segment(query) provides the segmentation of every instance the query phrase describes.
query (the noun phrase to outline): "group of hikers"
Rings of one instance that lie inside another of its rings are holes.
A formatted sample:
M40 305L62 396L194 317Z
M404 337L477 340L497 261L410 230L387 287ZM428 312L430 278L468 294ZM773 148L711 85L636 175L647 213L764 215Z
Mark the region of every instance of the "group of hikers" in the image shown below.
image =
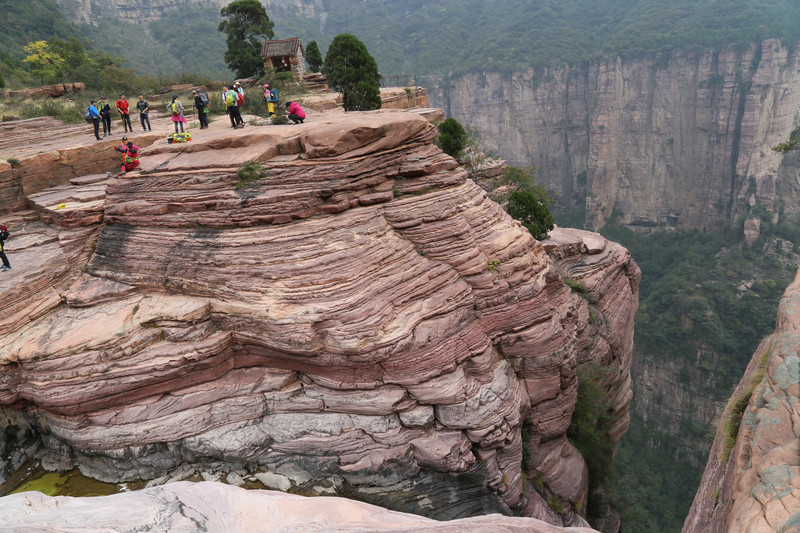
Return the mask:
M105 96L98 101L91 100L90 105L84 112L87 120L93 124L94 137L99 141L112 134L112 108ZM223 86L221 96L231 123L231 127L235 129L243 128L245 124L240 110L244 104L245 93L239 82L235 82L231 85ZM185 109L177 94L174 94L166 110L171 117L176 134L184 132L184 126L187 122L185 115ZM209 98L207 93L199 90L193 90L192 95L201 129L208 129ZM124 93L120 95L114 106L122 122L124 133L134 132L130 117L130 105ZM145 133L152 130L149 117L150 105L141 93L136 104L142 129ZM263 96L270 118L275 117L275 107L278 103L278 90L268 84L263 84ZM288 117L292 124L303 123L306 115L303 109L295 102L287 101L285 105L287 109ZM100 125L102 124L102 138L100 134Z
M112 109L105 96L100 98L99 102L95 100L91 100L90 105L85 112L87 120L91 121L93 125L94 135L97 141L102 140L99 133L100 126L102 123L103 131L103 138L112 135ZM117 112L120 116L124 129L124 133L133 132L133 128L130 118L130 106L124 94L120 94L118 99L115 104ZM144 96L140 94L136 103L136 108L139 112L140 116L140 120L143 131L152 131L149 119L149 115L150 107Z

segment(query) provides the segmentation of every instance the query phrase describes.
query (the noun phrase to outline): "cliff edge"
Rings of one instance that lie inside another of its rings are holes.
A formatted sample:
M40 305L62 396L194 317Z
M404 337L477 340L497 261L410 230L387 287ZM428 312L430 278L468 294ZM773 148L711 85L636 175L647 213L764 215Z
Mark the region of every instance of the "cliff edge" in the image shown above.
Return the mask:
M0 207L14 235L7 248L15 267L0 278L0 427L15 449L4 452L3 477L28 457L37 457L49 469L79 468L86 475L108 481L184 479L202 473L256 478L263 486L302 493L347 495L389 508L445 519L497 512L541 518L555 525L582 525L589 476L583 458L565 437L577 396L576 369L585 365L605 366L614 422L608 438L617 440L627 426L632 341L640 272L625 249L589 232L557 230L546 249L474 184L458 164L433 144L437 129L419 114L394 111L310 116L304 125L254 127L235 132L218 122L185 145L168 145L154 132L131 139L142 148L142 170L111 180L104 173L115 166L109 142L89 143L83 127L65 128L55 145L20 144L0 138L0 148L20 161L0 167L0 179L14 191ZM583 297L565 286L560 270L586 284ZM23 197L33 211L18 211Z

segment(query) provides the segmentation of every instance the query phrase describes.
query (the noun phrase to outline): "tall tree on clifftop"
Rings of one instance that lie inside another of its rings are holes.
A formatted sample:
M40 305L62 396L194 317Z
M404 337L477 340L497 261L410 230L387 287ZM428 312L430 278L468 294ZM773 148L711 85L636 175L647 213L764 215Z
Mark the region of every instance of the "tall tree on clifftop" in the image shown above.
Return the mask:
M323 59L319 48L316 40L311 40L307 45L305 50L306 54L306 61L309 65L310 71L315 72L319 72L321 67L323 63Z
M218 25L218 30L226 34L227 51L224 56L225 64L239 78L260 75L263 71L263 62L260 54L263 40L272 39L274 23L270 21L265 8L258 0L236 0L220 10L220 14L224 20Z
M322 71L326 77L330 87L343 94L343 106L345 111L381 109L380 91L380 76L376 62L362 42L352 34L341 34L336 36L327 51Z

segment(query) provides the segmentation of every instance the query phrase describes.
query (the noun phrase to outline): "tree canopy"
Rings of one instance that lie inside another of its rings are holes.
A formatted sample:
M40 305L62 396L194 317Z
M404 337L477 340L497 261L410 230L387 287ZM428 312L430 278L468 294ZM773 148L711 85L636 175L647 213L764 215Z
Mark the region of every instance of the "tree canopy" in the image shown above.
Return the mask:
M274 34L273 29L274 23L270 20L264 7L258 0L236 0L221 9L220 13L224 20L218 25L218 30L226 35L227 50L224 55L225 63L237 77L244 77L257 76L263 73L263 61L260 54L263 40L272 39Z
M306 62L308 63L309 67L312 72L319 72L323 63L323 59L319 48L316 40L311 40L307 45L305 50L306 54Z
M437 140L440 147L443 151L452 157L457 157L461 151L465 148L468 136L466 130L458 121L453 118L448 118L438 125L439 135Z
M344 33L336 36L328 49L322 71L328 81L329 87L343 94L343 106L346 111L379 109L381 105L380 92L380 76L376 62L362 42L353 35Z

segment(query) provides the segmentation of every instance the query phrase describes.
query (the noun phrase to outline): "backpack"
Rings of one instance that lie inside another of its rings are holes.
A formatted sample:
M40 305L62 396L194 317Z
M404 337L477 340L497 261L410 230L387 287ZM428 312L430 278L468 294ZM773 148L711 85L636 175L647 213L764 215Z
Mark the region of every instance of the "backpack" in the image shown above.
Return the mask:
M10 236L10 232L8 230L4 225L0 224L0 241L2 241L6 239Z
M244 97L243 92L238 92L237 90L236 96L237 100L237 104L238 106L242 106L244 101Z
M83 116L85 120L88 124L92 122L92 115L90 109L90 107L86 107L83 111Z
M203 106L207 106L209 103L209 99L207 94L203 92L199 93L200 100Z
M278 92L276 88L271 88L270 93L268 101L271 102L278 102Z
M171 104L171 110L173 115L179 115L181 111L180 107L179 102L180 101L176 100Z
M228 107L232 107L236 105L236 99L234 95L233 91L230 91L226 93L225 98L226 104Z
M188 131L183 133L177 133L173 134L167 139L169 143L184 143L190 141L192 138Z

